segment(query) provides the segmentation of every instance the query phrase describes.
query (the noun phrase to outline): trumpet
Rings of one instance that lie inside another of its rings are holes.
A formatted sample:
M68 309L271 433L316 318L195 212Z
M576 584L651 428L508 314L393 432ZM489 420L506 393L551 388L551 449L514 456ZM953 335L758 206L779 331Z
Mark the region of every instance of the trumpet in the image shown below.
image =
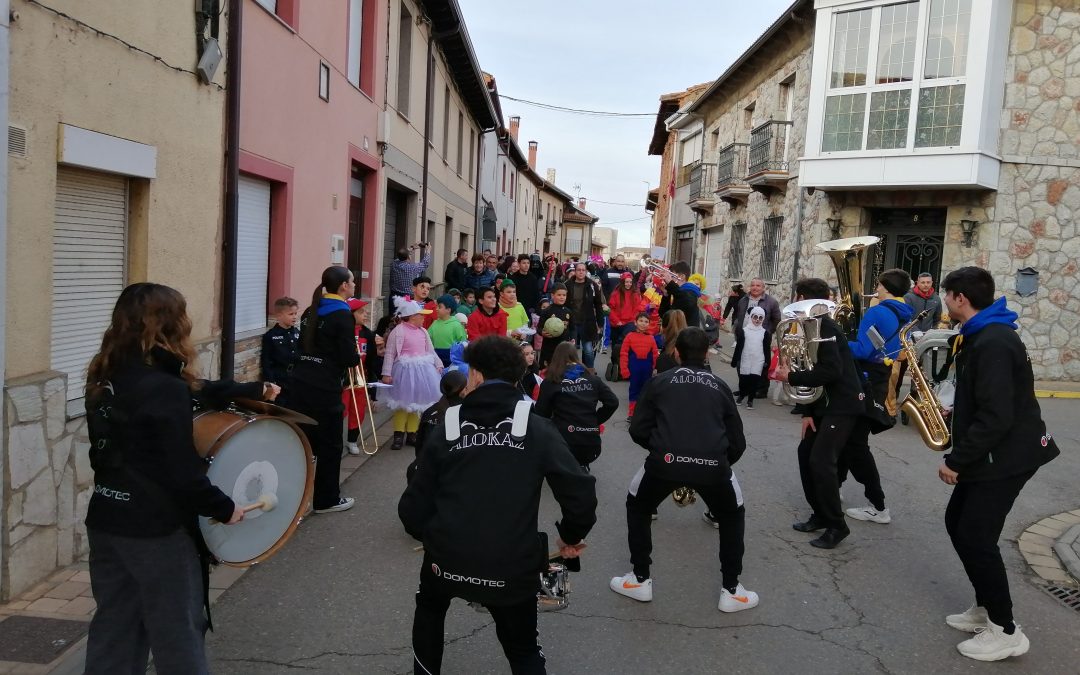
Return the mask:
M360 431L359 438L363 452L369 456L377 453L379 449L376 426L372 412L372 404L365 375L363 369L363 359L361 363L348 369L349 389L352 400L354 413L357 418L358 427ZM363 436L363 427L358 405L358 399L356 391L359 387L362 391L366 405L367 415L371 425L373 442L375 450L368 452ZM355 340L358 354L361 354L358 336Z
M668 281L679 281L680 277L669 269L659 261L646 255L640 261L640 265L639 270L647 273L651 275L656 275L661 277Z

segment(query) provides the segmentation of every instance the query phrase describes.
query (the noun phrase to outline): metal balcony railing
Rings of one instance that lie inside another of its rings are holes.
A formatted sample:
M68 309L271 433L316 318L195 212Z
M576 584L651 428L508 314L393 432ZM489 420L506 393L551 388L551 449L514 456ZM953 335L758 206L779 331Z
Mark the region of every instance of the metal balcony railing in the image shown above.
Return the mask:
M747 150L750 144L744 143L732 143L721 150L718 157L717 170L717 187L721 188L731 185L742 184L747 174Z
M699 163L692 168L689 178L689 193L688 200L692 202L702 199L713 200L714 196L711 187L713 184L711 176L715 173L715 166L711 164L701 164Z
M699 161L694 161L693 163L680 167L677 174L676 181L676 187L680 188L690 184L693 171L702 163Z
M550 219L552 220L547 221L545 231L545 236L549 237L554 236L557 232L557 221L554 219Z
M766 172L788 172L788 164L786 149L788 131L793 122L785 121L769 120L752 130L749 147L749 158L748 175L751 176Z

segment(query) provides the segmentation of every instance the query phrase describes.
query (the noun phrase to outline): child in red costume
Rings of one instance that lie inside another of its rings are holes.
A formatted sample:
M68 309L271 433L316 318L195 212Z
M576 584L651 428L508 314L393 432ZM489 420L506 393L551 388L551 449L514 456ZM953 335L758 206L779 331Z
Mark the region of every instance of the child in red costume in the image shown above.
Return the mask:
M657 343L649 333L650 323L649 315L640 312L635 319L636 331L627 335L623 340L620 357L620 368L622 377L629 380L629 411L628 420L633 416L638 396L646 383L652 376L658 354Z

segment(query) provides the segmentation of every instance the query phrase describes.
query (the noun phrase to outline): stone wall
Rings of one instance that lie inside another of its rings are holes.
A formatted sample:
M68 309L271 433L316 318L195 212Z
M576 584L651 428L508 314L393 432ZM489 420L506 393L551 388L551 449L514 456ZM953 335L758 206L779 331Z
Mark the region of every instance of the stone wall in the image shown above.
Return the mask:
M15 597L49 576L58 568L71 564L88 552L84 521L93 486L93 475L89 460L89 443L85 417L81 414L68 418L67 379L64 373L48 371L8 380L4 388L6 464L3 469L9 481L0 514L0 531L5 549L0 577L0 602ZM200 374L204 377L216 376L219 344L215 338L196 344Z
M235 345L234 371L234 380L241 382L250 382L257 381L261 375L261 346L262 336L260 335L237 341Z

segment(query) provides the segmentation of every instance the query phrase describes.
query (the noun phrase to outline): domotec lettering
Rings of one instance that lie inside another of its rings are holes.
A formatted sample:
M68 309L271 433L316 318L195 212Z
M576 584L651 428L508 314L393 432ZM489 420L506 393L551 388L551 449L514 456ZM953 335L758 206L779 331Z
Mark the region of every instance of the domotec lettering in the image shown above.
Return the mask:
M714 459L710 459L682 456L677 456L667 452L664 456L664 461L667 463L686 463L709 466L719 466L719 461Z
M490 580L477 577L467 576L451 572L445 572L436 564L432 563L431 568L434 574L437 576L450 581L494 588L503 588L507 585L505 581L497 580Z

